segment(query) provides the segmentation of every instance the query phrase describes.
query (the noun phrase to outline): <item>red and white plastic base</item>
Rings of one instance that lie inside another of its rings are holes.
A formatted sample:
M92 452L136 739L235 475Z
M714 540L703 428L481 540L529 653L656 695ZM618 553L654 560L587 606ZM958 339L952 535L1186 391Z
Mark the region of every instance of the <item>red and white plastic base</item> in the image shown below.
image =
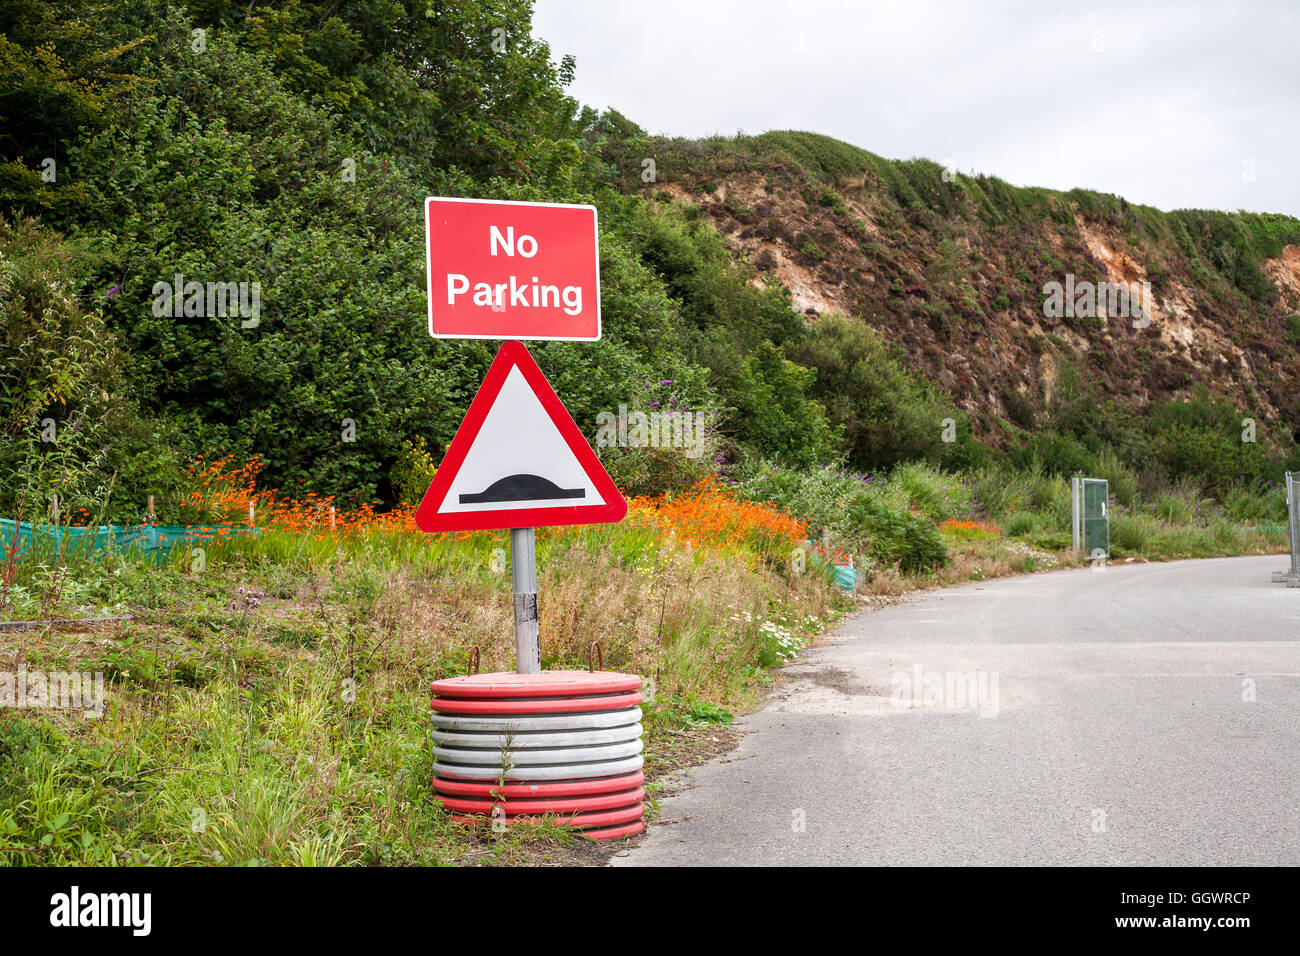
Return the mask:
M438 681L431 684L435 757L434 793L457 822L478 826L503 817L510 824L534 825L544 819L600 840L632 835L644 831L644 804L640 677L603 671L551 671L535 674L489 673Z

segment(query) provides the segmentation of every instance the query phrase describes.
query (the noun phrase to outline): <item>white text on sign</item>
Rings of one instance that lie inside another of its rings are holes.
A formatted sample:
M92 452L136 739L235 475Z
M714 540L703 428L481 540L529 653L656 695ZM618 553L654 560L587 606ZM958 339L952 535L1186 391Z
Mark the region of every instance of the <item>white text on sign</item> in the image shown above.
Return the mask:
M566 315L575 316L582 314L582 287L574 285L559 286L541 283L536 275L525 281L513 273L500 282L471 281L467 275L450 272L447 276L447 305L454 306L458 296L469 294L474 305L491 308L562 308ZM538 253L538 244L534 236L523 234L516 239L513 225L506 228L504 234L497 225L491 225L488 231L489 252L492 257L501 254L512 258L517 255L529 260Z

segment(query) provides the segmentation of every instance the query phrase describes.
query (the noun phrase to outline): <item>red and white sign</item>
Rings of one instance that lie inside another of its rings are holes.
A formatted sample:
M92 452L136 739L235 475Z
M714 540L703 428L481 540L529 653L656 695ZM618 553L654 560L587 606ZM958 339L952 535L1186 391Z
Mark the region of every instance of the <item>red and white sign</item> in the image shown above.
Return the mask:
M596 207L588 205L515 202L430 197L426 199L427 257L430 335L441 338L521 339L592 341L601 338Z
M620 521L627 512L626 502L524 345L516 340L503 343L415 514L416 527L425 532L443 532L611 522Z

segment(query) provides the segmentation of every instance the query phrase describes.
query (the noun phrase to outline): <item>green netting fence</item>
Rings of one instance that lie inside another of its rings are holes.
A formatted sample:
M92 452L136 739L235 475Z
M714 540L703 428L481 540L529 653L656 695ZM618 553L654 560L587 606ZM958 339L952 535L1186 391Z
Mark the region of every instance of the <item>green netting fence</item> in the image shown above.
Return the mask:
M104 550L132 552L164 558L178 545L189 545L237 535L257 535L258 529L244 525L225 524L194 526L163 526L148 524L129 526L110 525L94 527L82 527L41 523L19 522L0 518L0 546L7 553L16 537L20 555L32 552L69 555Z

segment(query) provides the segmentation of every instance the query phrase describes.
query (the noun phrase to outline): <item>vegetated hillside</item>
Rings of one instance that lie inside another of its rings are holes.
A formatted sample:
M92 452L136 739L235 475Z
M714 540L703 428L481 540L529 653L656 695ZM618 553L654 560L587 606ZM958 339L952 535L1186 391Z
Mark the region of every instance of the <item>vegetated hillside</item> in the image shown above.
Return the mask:
M1288 216L1187 210L1168 213L1096 192L1014 187L994 177L949 171L929 160L890 161L828 137L791 131L693 141L650 137L618 116L617 133L603 144L613 179L645 197L693 205L727 236L730 250L785 285L811 324L830 311L854 316L900 348L908 367L942 389L974 419L977 432L1001 442L1006 421L1030 430L1055 421L1076 389L1119 401L1136 411L1156 401L1184 398L1202 384L1285 441L1300 422L1300 222ZM1044 315L1044 286L1064 282L1068 272L1079 282L1149 283L1153 299L1144 328L1118 316L1049 318ZM655 182L641 183L642 158L655 159Z
M702 142L651 139L621 115L580 106L565 91L576 66L532 35L530 5L507 0L443 4L235 3L230 0L11 0L0 12L0 336L0 511L12 515L56 495L77 521L141 521L151 495L164 522L184 521L205 461L259 459L265 486L384 510L419 497L492 358L490 343L428 338L421 201L429 195L595 204L599 211L602 341L529 346L579 425L593 439L602 412L697 412L710 424L693 457L669 446L600 449L619 486L635 496L678 491L717 471L741 484L776 466L807 471L842 462L852 474L881 473L907 462L972 472L983 465L1062 475L1084 468L1150 497L1181 481L1210 496L1248 498L1300 461L1295 443L1300 224L1288 217L1199 212L1165 214L1094 193L1017 189L989 177L946 178L934 162L891 162L822 136L786 133ZM1042 289L1066 277L1149 281L1157 301L1146 329L1118 320L1043 318ZM175 276L188 285L243 283L260 291L258 317L176 308ZM1242 417L1258 419L1259 442L1242 441ZM657 182L642 183L643 159L656 160Z

